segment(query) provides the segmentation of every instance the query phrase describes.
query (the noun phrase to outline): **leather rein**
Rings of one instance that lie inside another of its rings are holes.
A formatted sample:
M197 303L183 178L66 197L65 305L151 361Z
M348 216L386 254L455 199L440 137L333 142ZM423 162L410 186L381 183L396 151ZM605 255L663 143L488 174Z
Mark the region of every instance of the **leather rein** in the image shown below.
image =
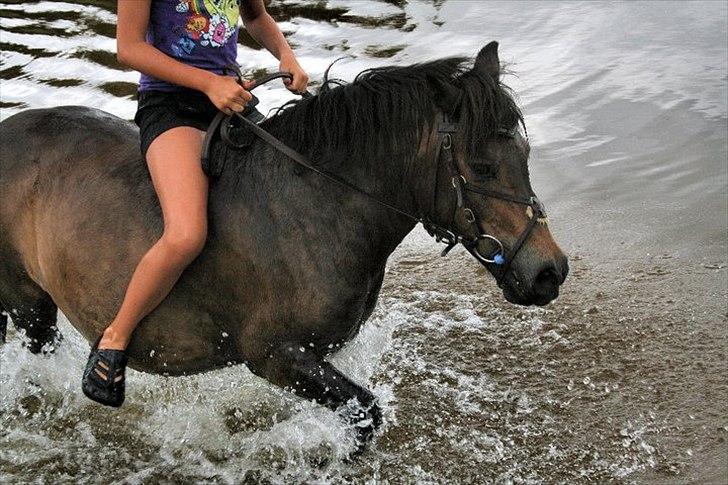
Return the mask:
M477 185L470 184L460 172L452 152L453 133L457 132L458 124L450 122L443 114L439 120L438 133L437 164L435 171L434 195L432 199L431 213L436 214L438 179L441 165L444 164L450 174L452 187L455 191L456 203L450 227L438 224L429 218L413 214L380 199L334 174L325 172L314 166L306 156L287 145L246 117L245 111L228 114L219 112L208 127L203 145L203 165L209 162L211 140L219 126L221 138L228 144L237 148L242 147L229 136L233 117L239 118L244 125L257 136L301 166L336 184L358 193L384 207L423 225L424 229L438 242L447 245L440 254L444 258L456 245L462 244L468 252L484 265L492 264L500 269L496 278L498 285L502 285L514 259L534 229L539 220L546 217L544 205L534 196L525 198L486 189ZM469 192L531 207L530 221L507 253L498 238L485 232L480 221L473 210L467 206ZM466 221L476 229L476 234L472 236L466 235L454 228L458 213L462 213ZM292 74L285 72L276 72L258 80L247 90L250 91L274 79L283 78L292 79ZM487 256L482 255L477 247L480 240L489 240L498 247ZM242 84L242 74L237 65L229 65L231 69ZM515 138L515 131L499 130L498 135L511 138ZM310 93L306 92L301 96L310 97Z

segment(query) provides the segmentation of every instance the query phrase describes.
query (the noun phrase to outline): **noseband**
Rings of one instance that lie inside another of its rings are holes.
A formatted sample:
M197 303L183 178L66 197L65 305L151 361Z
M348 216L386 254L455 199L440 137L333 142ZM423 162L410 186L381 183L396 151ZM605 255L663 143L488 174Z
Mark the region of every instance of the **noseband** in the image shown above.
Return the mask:
M443 226L424 216L417 216L384 201L339 177L316 168L307 157L290 147L243 115L237 112L227 115L221 111L209 128L205 138L205 156L207 156L214 131L222 125L221 131L223 140L234 147L238 147L228 134L233 116L237 117L256 135L303 167L335 183L365 196L381 205L422 225L429 234L438 241L447 245L440 255L445 256L458 244L462 244L468 252L484 265L494 265L500 268L499 274L495 277L500 287L511 268L511 264L540 219L546 216L544 207L537 197L523 198L486 189L469 183L459 170L452 153L453 133L457 132L457 124L449 122L443 115L438 128L438 144L436 161L434 191L430 214L435 215L437 206L438 180L441 165L444 164L450 174L452 187L455 191L456 203L449 227ZM481 220L468 205L468 192L527 206L531 208L531 219L526 227L510 250L506 253L503 245L499 239L492 235L486 233L481 224ZM456 229L456 221L459 213L463 214L466 221L475 228L475 235L467 236ZM480 253L477 246L481 240L489 240L498 246L490 255L485 256ZM276 73L255 83L256 87L278 77L291 77L290 73ZM514 138L516 134L512 131L500 130L499 135ZM242 83L242 75L239 70L233 69Z
M511 268L511 264L540 219L546 217L545 207L536 196L524 198L491 190L469 183L458 167L452 152L452 144L453 133L457 132L457 123L452 123L443 115L438 128L438 145L437 164L435 171L434 193L430 212L432 216L437 210L438 179L441 164L445 165L450 175L452 186L455 191L456 203L449 227L442 226L427 218L421 218L420 221L427 232L438 242L447 244L440 255L444 257L458 244L462 244L468 252L484 265L492 264L500 267L496 280L501 287ZM504 246L500 240L483 229L480 219L469 206L468 192L531 207L531 219L509 251L505 252ZM475 228L475 234L470 236L463 234L456 229L456 222L459 214L463 215L464 219ZM480 253L477 245L483 239L496 244L497 248L487 256ZM498 135L510 138L515 138L515 130L499 130Z

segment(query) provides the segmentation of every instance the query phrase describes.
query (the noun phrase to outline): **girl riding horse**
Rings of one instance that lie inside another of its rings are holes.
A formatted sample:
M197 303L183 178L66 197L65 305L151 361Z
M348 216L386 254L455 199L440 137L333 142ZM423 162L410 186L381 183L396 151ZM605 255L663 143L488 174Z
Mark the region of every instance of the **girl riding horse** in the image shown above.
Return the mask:
M204 246L207 234L208 180L200 165L201 146L205 131L218 111L230 113L242 111L251 94L233 78L222 74L225 66L236 61L239 14L250 35L280 60L280 69L292 73L292 79L285 82L292 92L305 92L308 79L278 27L266 11L262 0L144 0L135 2L118 1L117 54L119 61L141 72L138 107L134 120L140 128L141 153L145 159L162 209L164 228L161 238L146 252L133 273L118 313L92 347L82 379L82 388L85 395L102 404L118 407L124 402L126 356L124 352L138 323L165 298L187 265L195 259Z

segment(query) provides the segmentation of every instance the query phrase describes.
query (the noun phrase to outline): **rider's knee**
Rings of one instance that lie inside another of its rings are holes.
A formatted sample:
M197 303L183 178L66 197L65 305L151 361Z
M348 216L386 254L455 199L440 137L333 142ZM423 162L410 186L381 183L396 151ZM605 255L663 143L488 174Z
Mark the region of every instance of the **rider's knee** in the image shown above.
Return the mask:
M206 227L188 227L180 229L165 230L163 237L166 246L170 251L174 257L184 263L192 261L202 250L205 244L207 237L207 231Z

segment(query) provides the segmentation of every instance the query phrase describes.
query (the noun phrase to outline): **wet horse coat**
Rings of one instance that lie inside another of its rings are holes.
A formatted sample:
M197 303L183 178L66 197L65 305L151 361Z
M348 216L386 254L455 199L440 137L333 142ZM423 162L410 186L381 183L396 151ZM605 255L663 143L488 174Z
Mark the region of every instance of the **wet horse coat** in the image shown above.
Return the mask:
M299 168L257 138L246 150L233 150L220 143L213 145L212 158L227 157L221 176L211 180L209 203L209 236L202 254L187 268L167 298L141 322L128 348L129 365L136 370L171 375L194 373L243 362L268 380L335 409L355 397L366 411L352 420L372 418L374 427L380 418L372 393L347 378L324 359L328 353L353 337L374 310L388 257L415 224L358 194ZM162 214L138 146L138 132L132 124L99 110L75 106L24 111L0 123L0 304L30 338L30 349L36 351L56 336L56 308L91 342L114 318L136 264L162 233ZM419 214L429 209L433 191L441 192L442 207L428 216L445 224L452 205L448 180L432 187L437 169L434 124L436 114L448 109L485 138L492 137L497 124L516 124L519 116L510 97L498 83L496 47L492 43L481 52L473 70L464 70L462 58L409 67L374 70L348 86L331 89L287 109L262 126L344 178L385 201ZM514 280L528 281L546 259L560 262L563 257L544 226L533 234ZM499 227L493 220L483 221L501 232L504 241L513 240L528 219L517 210L497 202L482 203L481 212L498 215ZM531 191L527 174L504 169L499 184L510 190ZM503 158L523 158L524 141L497 148ZM489 119L475 124L481 107L474 96L483 96ZM461 153L477 145L463 132ZM462 161L467 176L479 177ZM303 126L306 119L318 126Z

